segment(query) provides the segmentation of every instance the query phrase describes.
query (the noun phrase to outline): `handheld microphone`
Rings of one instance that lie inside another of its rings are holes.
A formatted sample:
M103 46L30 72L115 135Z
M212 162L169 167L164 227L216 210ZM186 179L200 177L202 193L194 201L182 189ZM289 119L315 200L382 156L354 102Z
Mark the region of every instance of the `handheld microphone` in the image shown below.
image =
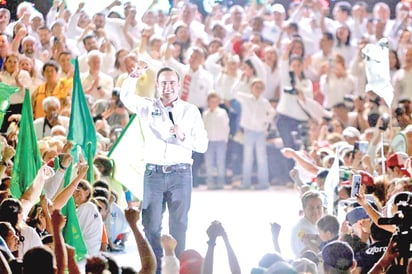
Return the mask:
M170 108L168 108L168 112L169 118L174 126L175 123L174 122L173 114Z
M171 108L172 107L167 107L167 111L168 111L169 118L173 125L175 125L173 115ZM174 135L172 136L176 138L176 134L172 134Z

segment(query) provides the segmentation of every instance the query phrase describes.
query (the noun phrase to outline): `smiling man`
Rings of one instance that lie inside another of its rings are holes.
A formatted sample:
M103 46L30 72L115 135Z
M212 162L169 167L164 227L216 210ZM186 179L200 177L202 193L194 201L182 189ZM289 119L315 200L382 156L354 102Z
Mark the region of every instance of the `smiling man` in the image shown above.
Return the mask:
M197 107L180 99L179 94L181 87L180 78L176 71L168 67L163 67L158 71L156 86L159 96L158 100L138 96L133 92L140 75L133 74L123 82L120 99L129 110L135 113L140 117L145 138L145 149L144 154L147 165L144 176L144 189L142 213L142 221L146 236L152 247L157 259L157 273L161 272L161 259L163 252L160 243L160 238L162 226L163 204L167 205L169 212L169 232L177 241L176 254L178 258L185 247L186 233L188 221L188 213L190 208L192 185L192 151L203 153L207 150L208 141L206 131L199 111Z

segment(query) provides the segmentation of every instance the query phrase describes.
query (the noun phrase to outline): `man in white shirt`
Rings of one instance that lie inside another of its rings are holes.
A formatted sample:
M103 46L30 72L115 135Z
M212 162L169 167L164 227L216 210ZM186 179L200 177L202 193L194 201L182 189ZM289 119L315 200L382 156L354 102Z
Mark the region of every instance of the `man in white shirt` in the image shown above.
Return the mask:
M204 51L200 48L196 47L191 48L191 51L189 55L189 61L186 65L179 62L172 57L170 47L175 41L176 37L171 35L168 39L168 45L165 52L165 64L170 66L176 70L182 77L182 81L183 87L180 95L181 99L193 104L197 106L202 112L207 106L207 97L209 93L213 88L213 76L209 72L204 69L202 65L205 55Z
M163 252L160 242L160 237L162 226L163 208L166 203L169 213L169 232L177 241L176 255L179 257L185 246L186 233L191 196L192 184L192 150L203 154L207 149L208 141L206 131L199 111L197 107L180 99L179 92L181 85L180 78L176 71L167 67L159 69L156 86L160 98L152 99L136 96L134 88L127 88L136 86L137 78L130 77L126 79L121 91L120 99L129 110L137 114L141 119L143 132L145 136L145 159L147 163L144 178L144 188L142 214L142 221L146 237L151 245L156 256L157 262L157 273L161 274L161 259Z
M101 72L102 62L102 53L96 50L92 50L92 51L88 53L88 61L89 71L81 75L81 79L85 94L91 95L93 101L100 99L110 99L113 88L114 87L113 78L106 74Z

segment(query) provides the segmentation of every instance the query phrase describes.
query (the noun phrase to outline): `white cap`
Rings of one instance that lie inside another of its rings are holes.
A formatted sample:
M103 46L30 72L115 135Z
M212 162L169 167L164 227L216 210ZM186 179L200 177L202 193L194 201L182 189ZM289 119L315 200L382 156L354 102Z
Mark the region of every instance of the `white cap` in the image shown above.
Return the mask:
M345 137L354 138L358 138L359 140L360 136L360 132L357 128L351 127L347 127L343 130L342 135Z
M277 4L279 3L272 5L271 9L272 13L275 12L283 13L284 14L286 13L285 10L284 6L281 4Z

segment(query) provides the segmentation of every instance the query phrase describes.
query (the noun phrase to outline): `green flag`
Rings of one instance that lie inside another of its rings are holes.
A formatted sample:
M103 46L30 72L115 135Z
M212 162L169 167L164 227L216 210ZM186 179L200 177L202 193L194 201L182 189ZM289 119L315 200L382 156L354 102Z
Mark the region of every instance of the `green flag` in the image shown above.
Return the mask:
M75 63L75 70L74 74L70 120L67 139L73 143L72 155L74 164L79 161L79 154L80 152L87 161L89 165L88 178L89 182L93 182L93 159L96 149L96 133L93 120L84 94L80 78L78 61L76 58ZM87 249L81 232L77 217L75 205L73 198L70 198L66 206L62 209L62 213L68 218L63 233L66 242L76 248L76 259L79 260L83 259L87 253ZM72 170L71 165L66 173L64 186L66 186L70 183Z
M89 164L89 169L87 178L92 184L93 180L93 167L92 169L93 160L96 150L96 145L97 141L96 137L96 133L92 116L90 112L86 98L81 84L78 61L76 58L75 63L75 69L73 81L73 85L71 109L71 113L67 139L71 141L74 144L72 154L75 163L78 161L78 155L80 151Z
M5 114L10 105L10 95L14 94L12 93L16 93L20 90L18 87L10 86L2 82L0 82L0 127L2 126Z
M18 136L18 140L12 173L11 191L14 198L19 199L32 183L37 174L38 171L42 165L42 162L33 123L33 114L29 91L26 90L22 109L22 113L19 132Z

